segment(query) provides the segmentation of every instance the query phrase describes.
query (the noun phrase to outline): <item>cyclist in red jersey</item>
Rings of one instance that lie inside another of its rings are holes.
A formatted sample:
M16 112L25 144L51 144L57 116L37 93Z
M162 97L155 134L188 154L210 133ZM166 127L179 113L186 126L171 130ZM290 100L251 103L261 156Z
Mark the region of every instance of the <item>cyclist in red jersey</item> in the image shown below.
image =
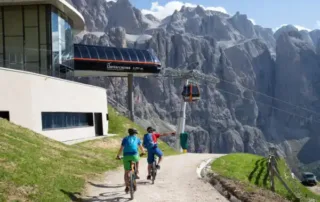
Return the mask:
M160 169L159 163L162 161L163 155L161 149L157 147L157 139L163 136L174 135L176 134L176 132L162 133L164 134L157 133L155 129L151 127L148 127L147 130L148 133L152 135L152 141L154 146L155 144L156 147L155 152L150 153L152 152L149 149L148 152L148 174L147 179L150 180L151 178L150 172L151 170L152 163L154 160L154 155L157 155L159 158L157 166L157 169ZM148 135L147 133L146 135Z

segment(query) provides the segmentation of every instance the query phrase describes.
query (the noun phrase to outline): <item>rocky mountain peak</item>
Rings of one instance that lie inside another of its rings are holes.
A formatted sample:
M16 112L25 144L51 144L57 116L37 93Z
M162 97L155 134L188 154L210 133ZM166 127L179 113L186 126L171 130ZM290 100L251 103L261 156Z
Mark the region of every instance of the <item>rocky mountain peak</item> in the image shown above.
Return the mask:
M275 39L277 40L280 35L285 32L294 31L299 31L296 27L290 24L289 25L283 26L278 29L274 34Z
M132 5L129 0L117 0L116 3L117 4L122 6L131 7L132 7Z
M254 26L250 20L248 20L247 15L244 14L240 14L240 12L237 12L236 14L229 19L229 21L241 34L247 38L251 38L256 37L256 32L255 34Z

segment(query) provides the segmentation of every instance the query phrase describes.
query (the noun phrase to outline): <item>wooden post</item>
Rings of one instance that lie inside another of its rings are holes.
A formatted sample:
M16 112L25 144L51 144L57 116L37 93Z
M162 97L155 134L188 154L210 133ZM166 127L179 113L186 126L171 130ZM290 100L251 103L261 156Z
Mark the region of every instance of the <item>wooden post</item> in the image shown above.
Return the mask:
M269 158L268 166L269 168L269 173L270 179L271 191L275 192L274 176L273 161L273 157L272 154Z
M280 181L284 186L287 190L289 192L297 199L298 199L294 193L287 185L276 170L277 169L273 168L274 172Z

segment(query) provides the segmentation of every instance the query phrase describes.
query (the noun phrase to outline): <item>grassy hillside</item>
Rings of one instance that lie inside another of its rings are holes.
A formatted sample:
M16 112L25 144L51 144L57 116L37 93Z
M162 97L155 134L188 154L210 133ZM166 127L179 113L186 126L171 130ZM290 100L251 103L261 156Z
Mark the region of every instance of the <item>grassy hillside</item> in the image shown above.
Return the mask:
M10 123L0 118L0 201L25 201L58 202L71 201L67 193L81 192L87 178L117 167L121 165L120 161L115 160L115 156L121 140L119 137L101 139L70 146L51 140L43 136L26 129ZM142 133L143 129L132 123L124 117L117 115L115 110L109 107L110 127L110 132L124 136L128 126L133 126L139 129ZM166 155L176 153L164 143L160 143Z
M227 155L222 157L213 162L212 169L219 174L230 179L238 180L248 184L248 189L252 189L253 185L265 188L270 190L270 182L268 177L267 166L267 158L259 156L250 154L238 153ZM319 202L320 196L314 194L308 189L302 185L301 185L299 181L291 178L291 174L284 161L285 160L278 160L278 167L281 177L285 180L288 185L296 194L300 194L302 196L301 201L308 201L308 199L314 199ZM275 178L275 186L276 192L287 199L292 200L293 198L277 178Z

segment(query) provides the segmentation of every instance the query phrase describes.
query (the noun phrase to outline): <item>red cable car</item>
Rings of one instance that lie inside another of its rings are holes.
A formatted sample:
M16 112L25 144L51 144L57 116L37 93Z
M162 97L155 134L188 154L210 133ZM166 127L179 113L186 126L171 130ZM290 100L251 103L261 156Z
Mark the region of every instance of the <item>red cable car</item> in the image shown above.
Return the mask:
M186 84L183 89L182 95L185 102L191 102L198 101L200 98L200 89L198 85L192 82L189 82L187 86Z

